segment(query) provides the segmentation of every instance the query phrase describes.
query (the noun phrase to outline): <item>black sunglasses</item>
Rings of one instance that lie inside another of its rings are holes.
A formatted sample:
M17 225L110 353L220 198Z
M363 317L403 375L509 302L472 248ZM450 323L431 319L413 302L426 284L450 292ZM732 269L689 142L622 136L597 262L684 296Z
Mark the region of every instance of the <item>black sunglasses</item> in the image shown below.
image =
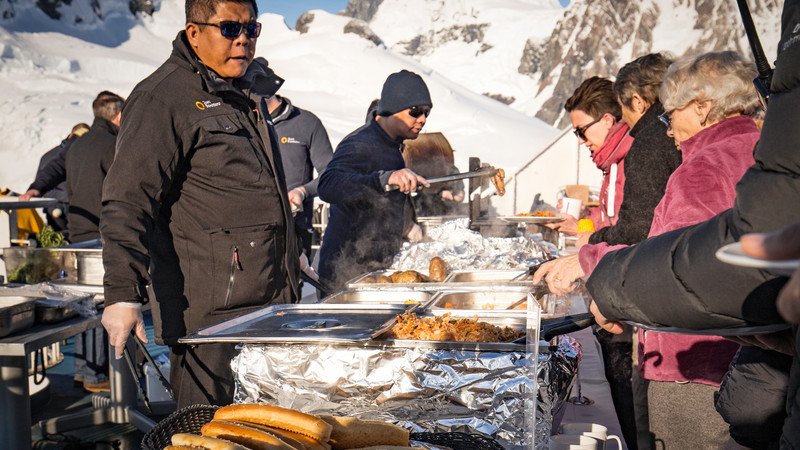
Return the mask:
M243 30L247 38L252 39L257 38L260 34L262 26L261 23L253 21L253 22L242 23L234 21L223 21L216 24L212 23L192 22L199 25L213 26L219 28L222 36L229 39L237 39Z
M600 116L599 118L582 127L578 127L574 129L573 130L573 134L581 140L586 141L587 139L585 133L591 126L595 124L601 120L603 116Z
M671 127L671 111L665 111L659 115L658 118L669 130Z
M408 113L412 118L417 118L421 115L423 115L427 118L431 112L431 107L411 106L413 107L409 108Z

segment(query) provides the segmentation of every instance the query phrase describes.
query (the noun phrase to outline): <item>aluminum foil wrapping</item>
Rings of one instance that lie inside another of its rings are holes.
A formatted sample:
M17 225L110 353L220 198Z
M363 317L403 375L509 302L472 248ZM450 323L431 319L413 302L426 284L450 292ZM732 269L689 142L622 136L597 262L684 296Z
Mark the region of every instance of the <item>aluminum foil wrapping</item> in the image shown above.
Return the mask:
M563 409L577 377L578 366L582 356L582 347L577 340L569 336L563 336L559 338L558 345L549 352L539 353L537 371L538 387L535 435L536 449L546 449L549 438L557 427L563 414Z
M479 233L468 229L468 219L464 218L450 221L432 229L427 233L431 241L405 245L401 252L396 255L391 268L398 270L427 270L431 258L437 256L445 260L451 269L460 270L496 269L498 270L523 268L542 261L546 254L557 255L557 248L552 244L541 239L541 235L529 234L512 238L485 238Z
M237 403L250 402L271 403L319 414L345 415L390 421L418 432L437 432L458 431L484 434L494 438L508 449L528 449L547 441L553 418L552 408L557 407L568 396L580 355L579 344L567 336L553 353L539 355L536 373L538 400L534 400L532 359L536 353L516 352L481 352L424 348L366 347L318 344L245 345L232 363L236 388L234 399ZM536 409L536 417L529 414Z
M45 282L36 284L11 287L0 287L0 296L17 296L38 297L37 303L41 305L55 307L62 307L71 310L84 317L96 317L97 311L93 294L88 294L53 284L49 282Z

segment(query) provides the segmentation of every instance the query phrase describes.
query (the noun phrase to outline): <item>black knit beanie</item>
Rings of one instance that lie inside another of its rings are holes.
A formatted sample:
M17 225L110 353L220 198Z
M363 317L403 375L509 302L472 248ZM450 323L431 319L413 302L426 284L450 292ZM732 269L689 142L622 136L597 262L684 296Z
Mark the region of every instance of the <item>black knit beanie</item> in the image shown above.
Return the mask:
M400 70L402 71L389 75L383 86L380 99L377 108L377 114L385 116L390 115L414 106L432 106L432 103L429 91L424 81L418 74L405 70Z

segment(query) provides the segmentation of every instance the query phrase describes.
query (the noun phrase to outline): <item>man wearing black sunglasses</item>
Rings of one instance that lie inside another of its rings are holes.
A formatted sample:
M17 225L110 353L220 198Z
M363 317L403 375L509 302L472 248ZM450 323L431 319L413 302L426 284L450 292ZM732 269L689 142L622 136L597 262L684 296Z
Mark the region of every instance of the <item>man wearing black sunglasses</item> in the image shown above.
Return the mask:
M339 145L319 182L318 192L321 199L331 204L330 217L320 252L319 276L331 289L341 287L348 279L364 272L388 267L394 254L399 251L404 237L412 238L416 231L412 206L407 194L416 191L420 185L429 186L426 180L405 167L402 151L403 142L408 139L416 139L424 126L433 104L427 86L419 75L406 70L389 75L385 82L376 109L368 123L347 136ZM399 189L388 193L385 189L386 185L396 185Z
M101 229L104 246L106 306L102 321L119 356L132 329L145 341L140 304L151 301L157 341L170 346L171 380L178 407L197 404L231 404L234 384L229 362L236 353L233 345L211 344L196 350L176 343L185 335L270 304L295 302L298 298L298 252L276 135L268 120L267 101L283 83L263 62L253 58L259 30L255 0L186 0L186 28L177 35L170 58L132 91L124 108L122 126L118 136L115 159L104 184Z

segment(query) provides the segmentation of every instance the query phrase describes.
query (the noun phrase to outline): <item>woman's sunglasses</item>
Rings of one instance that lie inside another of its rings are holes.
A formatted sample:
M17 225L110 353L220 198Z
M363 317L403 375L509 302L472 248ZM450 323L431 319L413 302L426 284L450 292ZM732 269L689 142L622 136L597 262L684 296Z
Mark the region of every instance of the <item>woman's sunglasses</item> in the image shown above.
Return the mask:
M578 127L574 129L573 128L573 132L580 140L585 141L587 140L585 133L590 127L598 122L602 119L602 116L597 119L582 127Z
M408 114L413 118L417 118L422 115L423 115L427 118L431 112L431 108L429 107L414 106L410 108L409 107Z
M216 24L212 23L192 22L198 25L212 26L219 28L222 36L228 39L236 39L243 31L247 38L252 39L257 38L260 34L262 26L260 22L252 22L242 23L234 21L223 21Z

